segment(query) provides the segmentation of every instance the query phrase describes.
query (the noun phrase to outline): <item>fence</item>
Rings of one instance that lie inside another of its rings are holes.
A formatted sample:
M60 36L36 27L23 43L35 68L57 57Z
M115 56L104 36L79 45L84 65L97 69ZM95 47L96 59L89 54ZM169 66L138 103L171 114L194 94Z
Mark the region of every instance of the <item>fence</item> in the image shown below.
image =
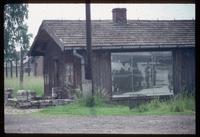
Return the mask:
M19 77L20 73L20 68L21 70L20 66L18 61L16 66L16 61L15 63L10 61L8 62L4 62L4 77ZM24 65L23 72L23 74L29 76L34 75L32 67L28 67L27 65Z

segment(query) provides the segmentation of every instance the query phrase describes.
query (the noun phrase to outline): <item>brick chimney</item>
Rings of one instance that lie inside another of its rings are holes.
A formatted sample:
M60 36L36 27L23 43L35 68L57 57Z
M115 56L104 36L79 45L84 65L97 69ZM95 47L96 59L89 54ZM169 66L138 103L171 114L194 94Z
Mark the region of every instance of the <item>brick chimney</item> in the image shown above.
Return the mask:
M112 10L113 22L118 23L127 23L126 10L126 8L116 8Z

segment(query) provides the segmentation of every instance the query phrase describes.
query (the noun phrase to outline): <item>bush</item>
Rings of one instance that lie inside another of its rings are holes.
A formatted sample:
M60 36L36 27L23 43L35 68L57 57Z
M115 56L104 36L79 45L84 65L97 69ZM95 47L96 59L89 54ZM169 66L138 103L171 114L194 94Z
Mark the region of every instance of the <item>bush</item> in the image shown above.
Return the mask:
M184 107L181 105L174 104L176 105L171 105L170 107L170 111L173 112L184 112Z
M155 108L159 108L161 105L161 103L157 97L156 99L152 100L149 105L150 107Z
M75 98L76 99L81 99L83 95L82 96L82 91L80 89L76 89L74 90Z
M84 100L86 106L89 107L97 106L101 106L105 105L105 100L100 96L96 95L93 97L92 96L85 98L85 102Z
M103 94L102 92L98 91L94 92L97 93L92 97L91 95L83 96L82 92L80 90L75 92L78 92L76 93L75 93L78 99L77 102L83 106L89 107L100 106L104 106L106 102L106 98Z
M188 92L183 92L183 94L176 95L174 98L174 99L171 100L170 109L171 112L184 112L185 110L194 111L195 111L195 97L189 94L184 94Z
M106 99L107 97L102 94L104 93L100 92L96 92L95 96L94 97L95 105L98 106L104 106L106 103Z
M185 99L184 103L185 102L184 106L186 110L190 110L195 111L195 97L193 96L189 96Z
M95 104L94 97L90 96L85 96L87 97L84 96L80 97L81 98L75 100L75 103L79 105L79 106L83 106L84 108L84 106L89 107L93 107Z
M137 109L138 109L138 112L145 112L149 110L147 105L146 104L142 104L140 105L139 105Z
M91 107L95 106L95 98L91 96L92 97L87 97L85 103L85 104L87 107Z

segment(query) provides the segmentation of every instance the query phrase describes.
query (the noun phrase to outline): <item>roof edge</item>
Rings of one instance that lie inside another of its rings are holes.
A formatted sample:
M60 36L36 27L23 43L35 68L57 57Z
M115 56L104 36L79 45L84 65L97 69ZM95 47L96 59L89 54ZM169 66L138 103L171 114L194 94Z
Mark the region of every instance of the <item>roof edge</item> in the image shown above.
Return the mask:
M49 29L48 25L44 23L44 22L43 20L42 27L47 33L48 35L49 33L49 35L56 43L61 49L63 52L64 48L64 45L58 38L54 33L54 32Z
M32 51L39 36L38 34L39 34L41 30L41 25L38 30L37 35L36 35L32 44L30 48L30 50L29 50L27 55L30 56L32 55Z
M163 48L167 49L166 48L172 49L170 48L195 48L195 44L193 43L190 43L186 44L148 44L142 45L140 44L136 45L138 44L132 45L119 45L105 46L101 45L103 46L92 46L93 51L94 50L96 49L100 50L103 49L101 50L106 49L138 49L153 48L161 49ZM79 49L86 49L86 47L84 46L64 46L64 50Z

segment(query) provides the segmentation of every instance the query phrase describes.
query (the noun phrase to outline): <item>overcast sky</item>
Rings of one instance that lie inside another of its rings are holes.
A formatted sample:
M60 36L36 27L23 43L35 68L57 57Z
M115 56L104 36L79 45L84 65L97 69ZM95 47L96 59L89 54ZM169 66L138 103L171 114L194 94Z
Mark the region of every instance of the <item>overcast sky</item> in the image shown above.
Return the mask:
M172 20L177 19L175 20L184 19L195 19L195 4L91 4L91 19L95 20L112 19L112 9L115 8L126 8L127 10L127 19L137 19L158 20L156 19L163 20ZM29 27L29 33L33 33L33 37L31 40L31 45L33 41L42 22L42 20L49 19L73 20L85 20L85 5L83 4L29 4L28 11L29 9L29 17L27 21L27 23Z

